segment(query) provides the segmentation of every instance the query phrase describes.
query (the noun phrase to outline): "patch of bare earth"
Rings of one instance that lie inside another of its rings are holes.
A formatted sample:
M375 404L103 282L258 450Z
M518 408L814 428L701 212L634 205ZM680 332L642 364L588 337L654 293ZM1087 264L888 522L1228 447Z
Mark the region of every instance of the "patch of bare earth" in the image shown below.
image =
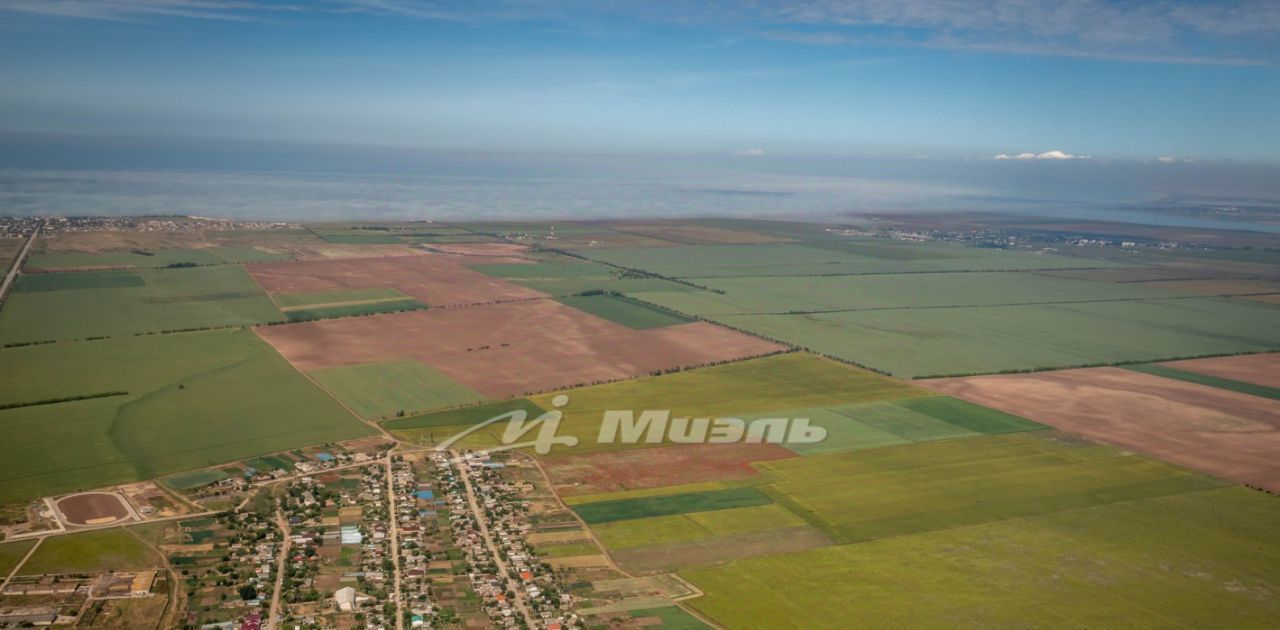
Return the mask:
M1280 401L1116 368L1092 368L1030 374L989 376L916 381L926 388L1020 416L1085 437L1151 455L1181 465L1235 481L1280 491Z
M455 308L438 309L257 328L256 332L301 371L405 358L419 360L488 397L507 397L650 374L662 370L756 356L781 350L782 346L707 323L700 322L636 331L550 300L536 300ZM467 289L460 287L453 295L458 296Z
M466 257L421 253L416 254L375 258L358 258L252 264L245 266L262 288L272 294L319 292L349 289L389 287L394 288L430 306L451 306L543 297L539 292L465 268ZM524 262L522 258L488 260Z

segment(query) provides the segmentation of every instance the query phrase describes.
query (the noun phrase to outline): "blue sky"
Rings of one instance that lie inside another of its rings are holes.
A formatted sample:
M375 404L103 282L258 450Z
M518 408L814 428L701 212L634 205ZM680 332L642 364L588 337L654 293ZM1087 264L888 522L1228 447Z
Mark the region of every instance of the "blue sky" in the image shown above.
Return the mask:
M846 154L871 156L1026 157L1053 151L1096 158L1280 160L1280 1L1041 2L1013 0L973 3L948 0L788 0L749 2L472 1L352 0L274 2L247 0L0 0L0 132L122 135L533 152Z

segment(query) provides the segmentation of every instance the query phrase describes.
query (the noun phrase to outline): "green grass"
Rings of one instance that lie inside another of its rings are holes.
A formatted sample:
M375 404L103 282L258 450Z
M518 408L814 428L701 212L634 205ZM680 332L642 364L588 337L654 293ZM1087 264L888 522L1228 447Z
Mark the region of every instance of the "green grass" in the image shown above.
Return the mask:
M1280 388L1277 388L1181 370L1162 365L1150 364L1124 366L1130 370L1170 379L1193 383L1260 397L1280 400Z
M557 301L577 309L633 329L646 329L686 323L693 320L669 311L652 306L643 302L622 296L612 295L593 295L589 296L574 296L559 298Z
M157 553L123 528L115 528L50 537L46 539L23 567L22 574L27 575L58 573L121 571L160 567L163 561Z
M188 490L204 486L230 477L231 475L224 471L217 469L206 469L167 476L161 480L165 485L176 490Z
M327 390L366 419L378 419L393 416L400 412L412 413L481 401L483 396L468 387L451 379L443 373L414 360L399 360L386 362L311 370L308 374Z
M730 325L903 376L970 374L1062 367L1131 361L1151 361L1183 357L1280 348L1279 306L1217 298L1192 299L1021 306L852 312L811 315L755 315L714 317Z
M288 471L293 469L293 462L286 458L274 455L272 456L258 457L245 460L244 464L260 472L276 470L284 470Z
M34 545L36 540L23 540L21 541L11 542L0 544L0 576L7 577L12 570L18 565Z
M784 555L757 557L722 566L680 573L707 594L688 603L727 627L847 628L849 618L831 611L842 602L856 603L858 615L886 627L1205 627L1266 628L1280 615L1280 577L1273 568L1280 555L1280 509L1273 498L1241 488L1226 488L1113 504Z
M0 502L160 476L311 444L364 436L373 432L295 370L268 345L248 330L221 330L0 349L0 403L58 397L69 392L120 390L130 395L0 411L0 419L10 436L0 447Z
M771 482L757 487L839 542L863 541L1112 503L1220 487L1227 482L1103 445L1063 442L1045 431L918 443L887 448L824 454L754 464Z
M159 331L279 322L285 319L247 273L237 265L180 269L144 269L128 273L144 282L143 286L115 286L109 284L119 282L120 272L68 272L57 274L60 290L14 293L0 312L0 343L80 339L103 336L118 336ZM109 283L105 288L90 288L103 282Z
M656 617L661 621L660 625L648 627L663 630L704 630L708 626L676 605L667 607L633 610L629 612L633 619L649 618Z
M106 271L87 273L68 273L28 274L19 276L13 287L14 292L29 293L85 289L103 289L145 286L143 277L131 271Z
M593 524L658 516L763 505L771 502L769 497L750 487L721 490L600 502L577 505L572 507L586 523Z
M288 320L293 322L392 313L427 309L426 305L414 299L398 300L324 307L313 307L294 309L289 310L284 313Z
M280 294L272 294L272 299L282 308L305 306L330 305L353 302L390 301L412 299L395 288L383 287L378 287L315 292Z
M568 391L569 403L565 408L560 434L578 436L581 443L570 449L558 448L551 453L580 453L604 449L631 448L635 445L599 444L594 441L605 410L670 410L673 417L723 417L738 414L883 400L929 395L926 391L867 371L809 354L789 353L656 377L645 378L577 389ZM550 409L555 393L531 398L540 406Z

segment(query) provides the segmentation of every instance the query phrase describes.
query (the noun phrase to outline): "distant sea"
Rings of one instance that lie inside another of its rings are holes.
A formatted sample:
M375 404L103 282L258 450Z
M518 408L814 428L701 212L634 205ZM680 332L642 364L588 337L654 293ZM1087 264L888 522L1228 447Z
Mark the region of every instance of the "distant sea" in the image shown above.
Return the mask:
M1163 225L1280 231L1280 225L1185 211L1200 206L1280 207L1280 165L1220 162L1040 161L823 156L656 155L549 155L294 145L243 142L19 135L0 135L0 215L105 215L172 214L271 220L471 220L530 218L564 219L719 216L828 220L855 213L989 211L1074 219L1096 219Z

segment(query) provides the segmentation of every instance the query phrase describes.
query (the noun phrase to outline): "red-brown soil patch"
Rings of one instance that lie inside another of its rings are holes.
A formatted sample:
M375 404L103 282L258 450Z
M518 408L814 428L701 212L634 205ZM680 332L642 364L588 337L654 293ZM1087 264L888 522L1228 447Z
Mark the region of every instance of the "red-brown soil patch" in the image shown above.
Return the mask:
M468 257L439 254L416 255L255 264L246 265L247 270L266 291L273 294L318 292L360 288L392 287L430 306L450 306L542 297L539 292L465 268L463 263L472 262ZM522 259L488 258L489 262L526 262Z
M780 351L783 346L703 322L636 331L548 299L321 321L257 328L256 332L299 369L306 370L407 358L418 360L489 397L512 396L639 376L670 368L694 366Z
M940 392L1017 415L1085 437L1153 455L1184 466L1243 483L1280 491L1280 401L1114 368L1094 368L1020 375L1007 375L916 381L920 385Z
M131 514L118 495L111 493L93 492L73 495L61 499L55 504L67 522L76 525L101 524L113 522L126 518Z
M1264 386L1280 388L1280 353L1259 354L1176 361L1162 364L1171 368Z
M545 465L557 492L563 496L570 496L679 485L698 482L743 479L758 475L749 463L796 457L795 453L776 444L735 443L731 444L694 444L590 453L545 459Z

